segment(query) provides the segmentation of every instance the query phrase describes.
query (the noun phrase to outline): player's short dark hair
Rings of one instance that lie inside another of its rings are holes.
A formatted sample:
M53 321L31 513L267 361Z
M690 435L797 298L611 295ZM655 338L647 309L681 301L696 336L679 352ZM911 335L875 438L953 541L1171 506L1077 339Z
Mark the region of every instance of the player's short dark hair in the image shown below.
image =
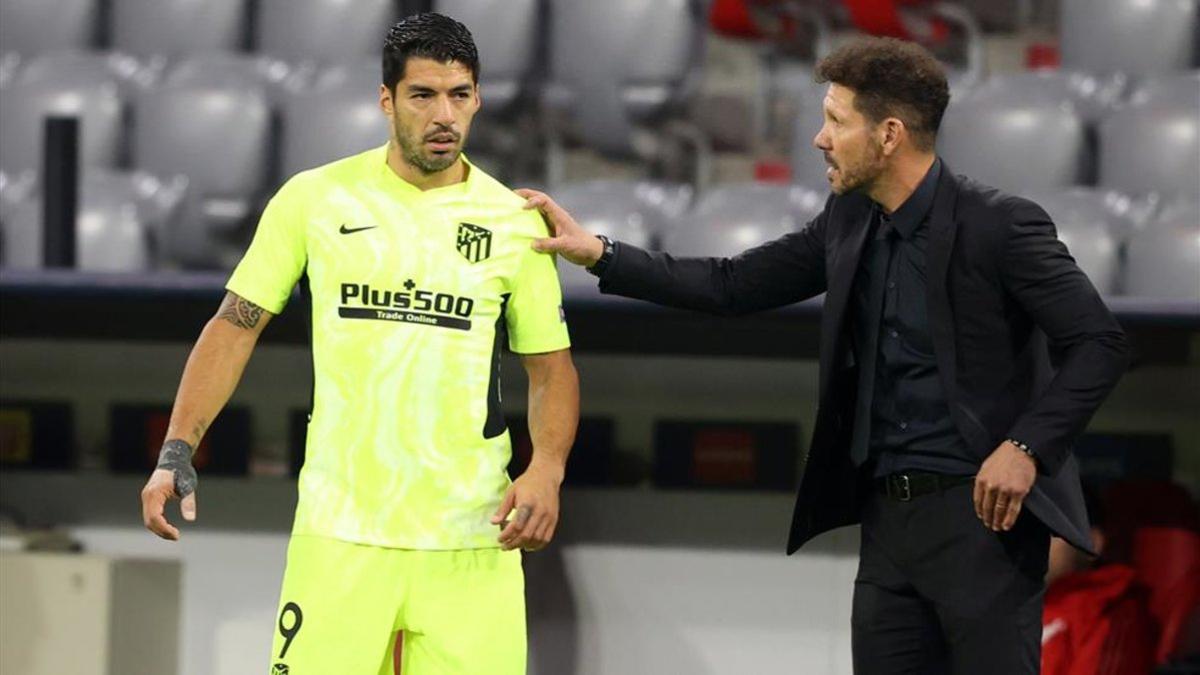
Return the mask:
M835 50L816 65L816 82L832 82L855 91L855 108L876 125L889 117L895 117L903 121L914 137L914 143L923 151L932 148L950 96L944 69L933 55L917 44L893 38L870 37L856 40Z
M427 58L443 63L458 62L466 66L471 72L473 81L478 83L480 66L477 49L472 35L465 25L445 15L434 13L422 13L409 16L394 24L388 32L382 52L382 83L394 92L397 83L404 78L406 62L411 57Z

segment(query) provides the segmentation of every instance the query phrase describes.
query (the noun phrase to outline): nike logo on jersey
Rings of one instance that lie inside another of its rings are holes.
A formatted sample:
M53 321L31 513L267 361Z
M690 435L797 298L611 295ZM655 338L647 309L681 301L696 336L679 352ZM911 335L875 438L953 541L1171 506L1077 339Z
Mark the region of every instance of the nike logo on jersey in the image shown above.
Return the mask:
M343 223L338 231L342 234L351 234L353 233L376 228L377 226L370 226L354 228L349 228Z

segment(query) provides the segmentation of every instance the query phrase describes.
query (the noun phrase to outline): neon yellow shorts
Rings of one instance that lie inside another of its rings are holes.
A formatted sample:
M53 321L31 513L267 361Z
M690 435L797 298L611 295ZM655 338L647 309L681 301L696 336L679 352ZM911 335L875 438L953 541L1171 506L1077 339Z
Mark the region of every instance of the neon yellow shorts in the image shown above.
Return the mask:
M519 551L488 550L428 551L392 549L355 544L322 537L294 536L290 539L272 650L271 675L393 675L393 653L398 631L402 632L400 671L404 675L523 675L526 670L526 632L523 576Z

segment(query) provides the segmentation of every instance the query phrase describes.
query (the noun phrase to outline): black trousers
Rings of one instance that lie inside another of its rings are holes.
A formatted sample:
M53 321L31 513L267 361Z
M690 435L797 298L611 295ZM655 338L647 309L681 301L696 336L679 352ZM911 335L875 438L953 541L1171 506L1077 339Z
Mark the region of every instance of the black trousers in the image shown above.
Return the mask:
M863 505L860 561L852 608L852 644L855 675L1035 675L1039 672L1044 578L1048 561L1049 531L1036 517L1023 510L1012 531L998 533L987 529L974 513L971 482L901 503L872 491Z

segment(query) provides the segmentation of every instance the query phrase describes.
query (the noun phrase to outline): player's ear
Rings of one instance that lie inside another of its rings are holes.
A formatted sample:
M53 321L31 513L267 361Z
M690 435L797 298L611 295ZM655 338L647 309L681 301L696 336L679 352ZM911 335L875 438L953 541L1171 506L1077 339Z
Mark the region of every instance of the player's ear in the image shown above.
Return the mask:
M379 101L381 110L390 117L394 114L394 104L392 92L386 85L381 84L379 91Z

